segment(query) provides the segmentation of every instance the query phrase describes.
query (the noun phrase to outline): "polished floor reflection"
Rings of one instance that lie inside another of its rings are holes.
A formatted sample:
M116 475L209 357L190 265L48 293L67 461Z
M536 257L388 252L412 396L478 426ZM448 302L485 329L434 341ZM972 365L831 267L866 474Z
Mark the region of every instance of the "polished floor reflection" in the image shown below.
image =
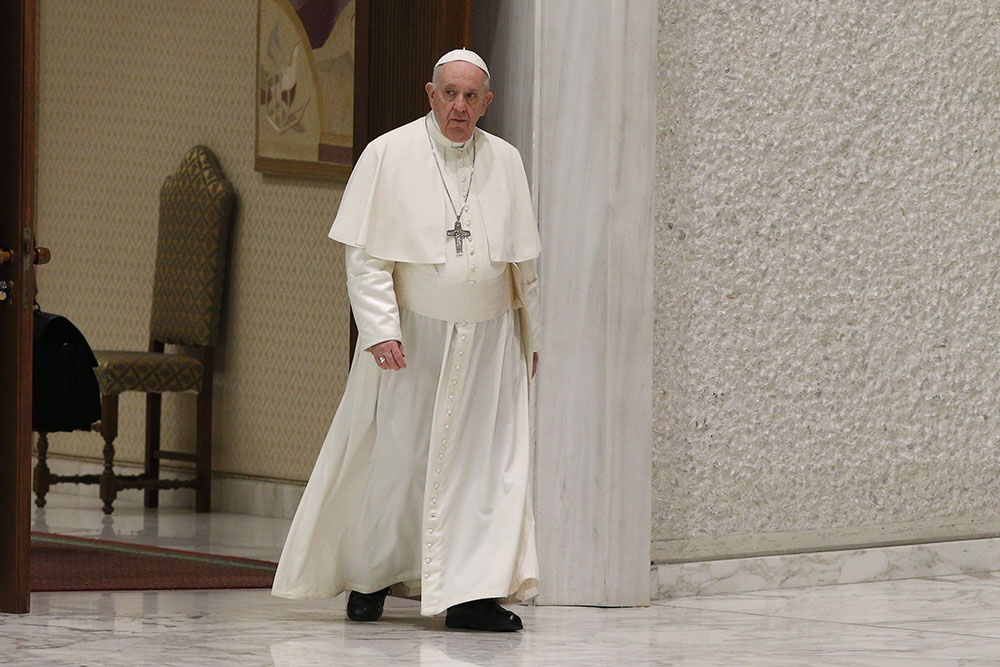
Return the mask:
M0 664L33 665L467 665L647 665L917 665L1000 664L1000 574L981 574L678 599L639 609L518 606L527 628L515 635L491 635L445 630L442 617L422 618L415 602L390 599L382 622L358 625L344 621L343 599L315 601L278 600L263 591L208 591L34 594L30 616L0 616ZM122 505L109 522L103 520L98 505L53 495L50 507L35 517L36 529L261 558L274 558L288 521L219 514L205 516L178 510L144 511L136 506Z
M167 508L148 510L142 506L140 491L125 492L116 500L114 514L107 516L103 515L95 486L91 495L48 493L45 509L32 506L32 530L67 535L92 538L272 561L277 562L291 520L236 514L211 513L199 514L187 509Z

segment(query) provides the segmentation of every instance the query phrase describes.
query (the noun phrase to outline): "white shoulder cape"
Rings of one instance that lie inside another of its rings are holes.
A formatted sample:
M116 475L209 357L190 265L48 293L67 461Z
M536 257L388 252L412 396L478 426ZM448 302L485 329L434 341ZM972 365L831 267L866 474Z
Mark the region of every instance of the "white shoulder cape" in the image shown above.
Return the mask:
M363 248L370 255L384 260L425 264L445 263L446 233L455 216L448 206L425 126L425 116L374 139L364 150L352 172L329 236L347 245ZM491 260L498 262L521 262L537 257L540 251L540 242L523 165L518 151L506 141L476 128L476 161L470 197L477 197L485 228Z

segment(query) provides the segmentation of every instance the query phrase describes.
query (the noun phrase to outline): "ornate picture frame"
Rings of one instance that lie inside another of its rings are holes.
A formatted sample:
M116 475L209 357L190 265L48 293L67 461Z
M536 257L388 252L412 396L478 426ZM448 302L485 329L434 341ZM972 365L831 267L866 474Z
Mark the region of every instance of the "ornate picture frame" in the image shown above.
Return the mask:
M354 123L356 15L358 0L258 0L255 149L254 167L256 171L274 174L346 179L352 172Z

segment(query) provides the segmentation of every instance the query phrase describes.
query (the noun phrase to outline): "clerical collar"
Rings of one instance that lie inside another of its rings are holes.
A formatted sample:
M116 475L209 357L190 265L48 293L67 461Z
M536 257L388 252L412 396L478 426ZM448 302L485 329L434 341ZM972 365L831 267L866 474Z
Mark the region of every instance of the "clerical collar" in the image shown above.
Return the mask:
M453 142L444 135L439 126L433 111L428 112L431 120L431 134L436 143L444 147L449 146L456 150L464 148L468 141L459 143L457 142Z

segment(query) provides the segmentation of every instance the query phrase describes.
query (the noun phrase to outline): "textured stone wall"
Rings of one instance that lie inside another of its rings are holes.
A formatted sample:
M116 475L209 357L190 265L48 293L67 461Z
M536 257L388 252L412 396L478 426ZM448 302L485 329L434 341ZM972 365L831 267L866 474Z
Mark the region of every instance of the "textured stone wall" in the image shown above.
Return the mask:
M53 251L52 263L38 270L41 306L69 316L97 348L145 349L148 333L159 188L190 146L203 142L214 150L238 194L239 212L233 231L216 380L214 469L221 472L288 480L306 480L340 396L347 373L348 313L341 248L326 238L344 183L269 177L253 171L257 0L86 0L41 0L40 9L38 188L37 239ZM193 439L194 397L186 395L164 398L165 444L185 450ZM122 400L119 461L142 460L143 398L127 393ZM52 451L79 457L100 457L102 443L96 434L54 434Z
M696 2L659 1L653 540L658 541L865 526L956 517L996 517L1000 477L1000 163L1000 7L988 2L788 0Z

